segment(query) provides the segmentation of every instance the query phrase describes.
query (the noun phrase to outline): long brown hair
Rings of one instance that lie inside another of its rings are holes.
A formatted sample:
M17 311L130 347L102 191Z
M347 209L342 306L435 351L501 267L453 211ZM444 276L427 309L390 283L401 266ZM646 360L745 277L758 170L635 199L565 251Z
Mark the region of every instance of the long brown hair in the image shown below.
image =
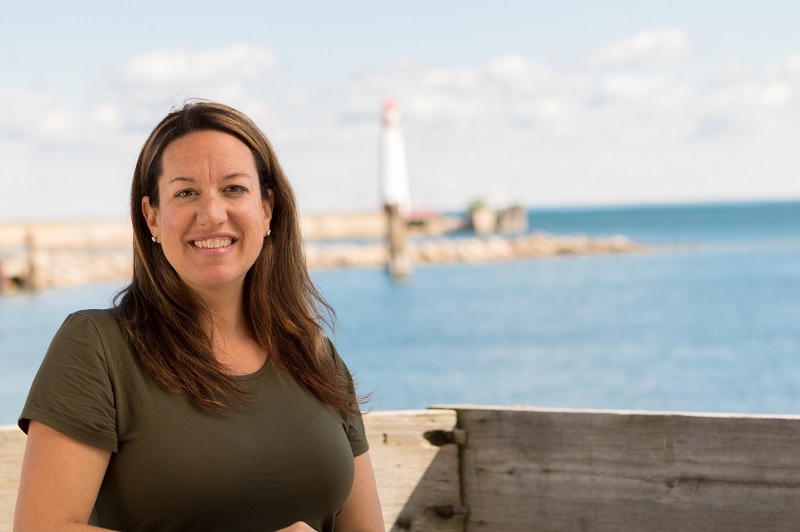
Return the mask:
M358 405L348 376L336 365L323 331L323 324L331 325L336 315L313 285L308 274L295 197L290 185L267 138L251 120L239 111L218 103L194 101L168 114L154 129L144 144L134 170L130 201L134 240L133 281L115 297L115 313L143 366L158 381L169 389L184 394L197 404L213 410L229 410L232 401L246 402L235 381L215 358L210 337L204 326L212 316L204 303L183 281L167 260L160 246L152 243L150 231L141 210L142 198L148 195L154 208L159 204L158 182L162 171L162 154L172 141L196 131L215 130L235 136L252 150L258 174L262 198L266 200L271 189L274 199L270 236L266 238L261 252L245 278L243 307L250 334L275 362L283 366L320 401L345 413L358 414Z

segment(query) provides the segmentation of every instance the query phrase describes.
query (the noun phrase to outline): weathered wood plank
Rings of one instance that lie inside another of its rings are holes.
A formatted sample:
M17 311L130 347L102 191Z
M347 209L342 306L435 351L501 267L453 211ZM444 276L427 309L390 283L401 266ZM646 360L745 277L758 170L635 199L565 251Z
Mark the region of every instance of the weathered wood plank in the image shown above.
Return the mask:
M494 409L466 406L457 408L460 427L468 432L468 444L462 448L462 477L464 502L470 509L466 530L641 531L706 530L798 530L800 523L800 416L735 416L731 415L547 410L530 408Z
M456 427L456 413L451 410L373 412L365 415L365 423L370 444L370 453L374 466L387 530L404 531L463 531L464 515L460 492L458 447L454 444L447 444L437 448L424 438L425 432L439 430L449 431ZM448 511L455 513L448 517Z
M13 519L20 472L25 444L25 435L18 427L9 425L0 425L0 532L11 532L13 525Z

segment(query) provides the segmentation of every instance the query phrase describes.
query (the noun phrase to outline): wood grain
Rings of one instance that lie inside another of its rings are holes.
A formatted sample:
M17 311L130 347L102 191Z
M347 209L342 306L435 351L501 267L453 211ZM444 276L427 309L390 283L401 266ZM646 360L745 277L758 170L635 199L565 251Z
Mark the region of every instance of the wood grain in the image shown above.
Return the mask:
M3 425L0 429L0 532L12 531L13 519L22 461L26 439L25 435L17 426Z
M469 435L462 457L463 500L470 510L466 530L641 531L694 530L769 531L800 530L800 417L690 415L669 413L575 411L457 407L459 424Z
M424 437L424 433L439 430L450 431L456 426L456 413L451 410L431 410L425 411L373 412L364 416L370 445L370 453L374 466L387 530L404 531L462 531L465 516L460 494L459 465L459 453L457 444L446 444L439 447L433 445Z

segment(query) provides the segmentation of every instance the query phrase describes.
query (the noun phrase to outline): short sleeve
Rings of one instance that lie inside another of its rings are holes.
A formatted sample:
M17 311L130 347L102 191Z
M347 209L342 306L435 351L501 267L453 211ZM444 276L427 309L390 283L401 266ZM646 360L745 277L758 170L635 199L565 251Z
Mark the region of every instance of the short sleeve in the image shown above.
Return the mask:
M354 457L361 455L369 450L369 446L362 416L355 416L342 413L342 417L345 424L347 435ZM330 339L326 339L330 351L338 368L346 374L350 389L350 394L354 402L358 401L356 394L352 375L333 344Z
M68 436L90 445L117 452L116 410L113 389L109 375L105 348L102 337L95 324L88 316L76 313L68 316L54 337L34 380L18 423L20 428L27 433L30 420L35 420Z

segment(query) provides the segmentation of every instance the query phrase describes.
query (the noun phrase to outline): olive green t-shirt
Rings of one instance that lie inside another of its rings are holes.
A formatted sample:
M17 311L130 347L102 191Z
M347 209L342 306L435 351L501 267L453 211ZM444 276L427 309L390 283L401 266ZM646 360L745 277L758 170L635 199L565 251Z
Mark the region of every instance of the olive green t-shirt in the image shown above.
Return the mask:
M89 310L70 315L55 336L32 385L18 425L27 432L29 420L35 420L82 442L113 452L99 492L91 523L109 528L128 531L200 531L272 531L302 520L318 531L333 529L334 520L349 494L353 480L353 457L368 451L362 419L345 416L316 400L285 370L268 362L256 373L237 377L251 402L231 413L215 413L197 406L184 396L166 390L141 367L110 310ZM332 344L331 353L346 371Z

